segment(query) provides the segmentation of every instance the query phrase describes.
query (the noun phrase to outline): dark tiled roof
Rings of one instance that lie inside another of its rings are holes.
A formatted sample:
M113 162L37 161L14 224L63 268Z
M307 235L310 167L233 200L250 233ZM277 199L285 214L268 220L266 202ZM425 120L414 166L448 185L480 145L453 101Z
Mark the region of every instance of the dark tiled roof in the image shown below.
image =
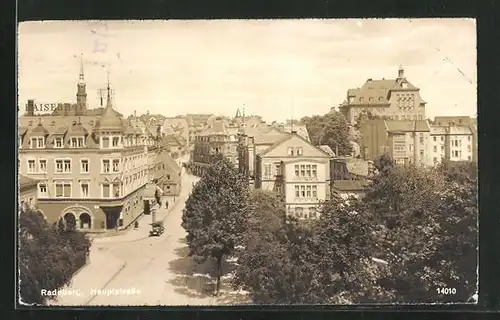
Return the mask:
M368 185L368 181L362 180L335 180L333 184L333 188L340 191L361 191L366 190L366 189Z
M98 128L101 130L124 130L121 116L114 110L110 104L106 107L106 108L102 117L98 120L96 128Z
M405 79L400 80L396 79L388 79L376 80L368 79L362 87L348 90L348 96L354 98L354 101L350 104L366 105L370 105L385 104L389 103L388 99L392 90L418 90L418 88L414 86ZM406 88L403 88L403 83L406 83Z
M47 129L45 129L45 128L41 122L33 128L30 132L31 135L47 135L48 133Z
M88 135L88 130L79 122L77 122L77 123L70 126L69 127L68 134L71 135L80 135L78 136L84 135Z

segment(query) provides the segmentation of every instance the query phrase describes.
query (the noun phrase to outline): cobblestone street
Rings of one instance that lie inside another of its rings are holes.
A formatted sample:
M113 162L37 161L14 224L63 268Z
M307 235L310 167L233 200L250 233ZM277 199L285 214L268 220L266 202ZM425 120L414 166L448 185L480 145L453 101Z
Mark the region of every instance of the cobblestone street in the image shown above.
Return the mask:
M215 284L214 278L209 275L212 261L208 261L202 265L196 265L188 255L188 249L185 240L186 232L181 226L182 216L182 211L193 185L199 178L184 173L183 178L183 187L180 195L175 202L169 204L170 211L164 207L157 209L156 220L164 220L165 231L160 237L149 237L150 224L152 218L149 214L140 218L138 230L131 229L123 234L111 237L94 239L91 254L91 263L76 275L70 288L80 291L81 296L62 296L56 304L61 305L92 305L96 306L109 305L211 305L241 302L245 300L232 293L227 284L223 284L220 297L213 297ZM114 293L110 290L129 290L129 293ZM231 269L226 266L225 270Z

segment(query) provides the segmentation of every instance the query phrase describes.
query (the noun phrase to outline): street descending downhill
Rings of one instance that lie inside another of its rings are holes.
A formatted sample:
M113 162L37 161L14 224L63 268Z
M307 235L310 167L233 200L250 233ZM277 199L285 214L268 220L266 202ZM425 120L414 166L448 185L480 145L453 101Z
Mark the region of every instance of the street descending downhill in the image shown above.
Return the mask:
M191 260L187 255L188 251L185 240L186 232L181 226L182 218L182 210L194 184L199 178L186 174L182 178L182 191L175 203L171 203L172 209L164 218L165 233L158 237L143 237L134 235L134 232L142 234L149 230L150 216L146 216L141 219L139 230L130 230L126 235L107 239L108 241L97 239L94 243L92 250L97 250L125 261L127 265L101 290L105 292L109 290L135 290L135 294L124 294L102 293L97 295L85 304L90 305L210 305L215 303L215 299L208 293L200 293L202 288L190 285L193 267ZM162 209L158 209L157 220L161 220L165 210L164 205Z

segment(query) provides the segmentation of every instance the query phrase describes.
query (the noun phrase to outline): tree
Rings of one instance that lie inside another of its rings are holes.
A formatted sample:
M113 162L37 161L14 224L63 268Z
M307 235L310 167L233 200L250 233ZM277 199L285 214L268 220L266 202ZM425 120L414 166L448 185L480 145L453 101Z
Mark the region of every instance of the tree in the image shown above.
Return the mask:
M391 171L394 166L394 163L389 154L385 153L374 160L373 164L377 172L381 173L382 176L384 176Z
M316 115L311 117L306 117L301 120L306 126L312 143L316 145L328 145L333 151L338 150L339 155L350 155L352 151L352 147L349 140L350 133L347 121L341 112L333 111L321 116Z
M415 303L456 301L460 299L465 302L473 293L475 287L477 227L475 222L477 218L477 205L476 201L477 187L473 178L466 181L458 179L456 169L445 169L432 170L410 166L406 167L392 167L375 179L363 201L363 209L373 213L373 222L381 227L376 232L374 252L388 262L389 274L378 281L384 289L394 294L394 301ZM438 288L456 288L456 294L446 296L437 292Z
M42 295L40 290L58 290L69 284L74 273L84 265L88 256L91 244L85 234L77 231L67 231L58 224L48 225L39 211L28 210L21 213L19 217L19 256L20 280L20 297L23 302L28 303L44 304L54 297Z
M216 295L219 292L223 258L232 255L235 247L240 242L249 211L249 190L246 181L226 158L219 157L217 161L209 167L203 177L195 186L186 203L182 218L182 226L188 232L187 241L190 251L190 255L198 262L202 262L209 258L215 259L217 263L217 280Z
M238 264L232 284L235 289L241 288L249 291L253 302L259 304L273 303L277 304L306 303L317 300L309 293L309 285L311 277L311 267L307 262L307 244L312 231L302 227L292 218L285 216L285 204L277 194L267 191L256 190L251 195L252 211L243 239L243 248L237 252Z
M346 202L340 198L335 197L322 205L319 219L305 225L287 217L287 224L283 218L285 210L281 200L271 193L259 191L252 194L253 212L245 238L245 248L238 253L238 268L233 282L234 288L242 288L249 291L254 303L273 304L326 303L352 301L380 301L381 289L376 283L376 275L373 271L373 263L369 260L371 255L371 217L367 215L363 216L355 211L357 204L355 199Z

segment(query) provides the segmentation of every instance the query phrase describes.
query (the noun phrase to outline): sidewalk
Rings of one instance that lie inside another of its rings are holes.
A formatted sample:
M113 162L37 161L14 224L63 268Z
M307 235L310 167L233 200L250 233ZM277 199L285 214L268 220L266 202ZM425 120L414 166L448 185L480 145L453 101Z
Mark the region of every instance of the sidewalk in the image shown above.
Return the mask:
M115 235L108 237L95 237L92 242L96 244L117 243L123 243L143 240L148 238L151 229L152 215L143 215L137 220L139 223L139 229L130 228L117 235ZM181 190L181 195L177 196L162 196L162 207L160 208L155 204L156 212L156 221L163 221L172 210L177 207L178 203L183 202L187 199ZM165 200L169 201L169 207L165 209ZM183 169L181 177L186 173ZM166 230L169 226L165 226ZM173 200L175 197L175 203Z
M127 265L124 261L99 251L100 250L92 250L89 257L90 263L73 277L71 284L63 289L76 294L60 295L57 301L50 302L49 305L62 306L82 306L87 304L87 302L93 298L92 290L98 290L103 288Z

